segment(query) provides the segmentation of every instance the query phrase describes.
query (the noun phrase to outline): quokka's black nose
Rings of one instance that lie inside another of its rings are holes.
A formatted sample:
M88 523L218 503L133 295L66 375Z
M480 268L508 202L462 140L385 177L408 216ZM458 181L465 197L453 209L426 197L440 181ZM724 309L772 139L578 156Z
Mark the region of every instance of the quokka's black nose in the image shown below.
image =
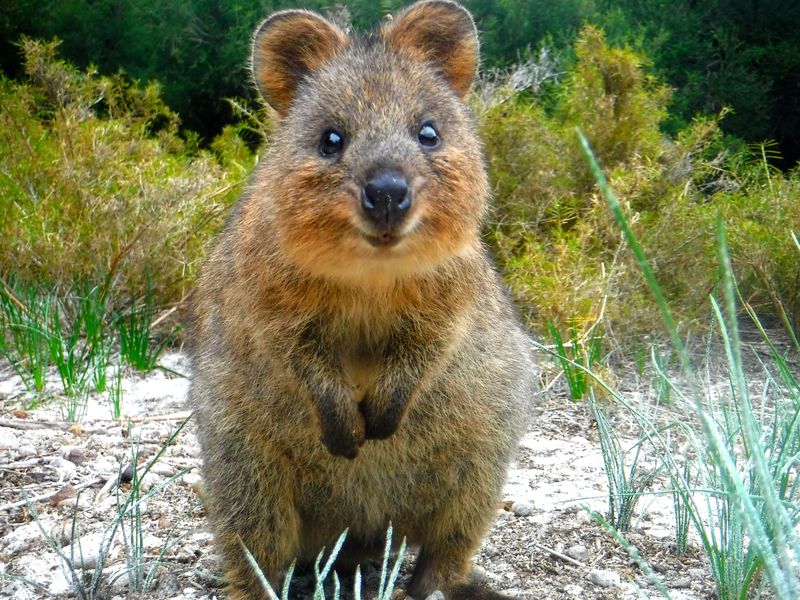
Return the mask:
M411 193L405 176L397 170L391 169L382 169L377 171L369 178L362 191L362 208L370 220L382 231L392 231L401 223L412 204Z

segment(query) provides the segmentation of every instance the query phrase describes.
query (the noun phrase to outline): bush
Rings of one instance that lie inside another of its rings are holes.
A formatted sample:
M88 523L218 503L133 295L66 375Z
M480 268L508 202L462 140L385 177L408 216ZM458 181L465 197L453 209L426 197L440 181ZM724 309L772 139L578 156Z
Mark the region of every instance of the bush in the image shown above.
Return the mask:
M629 49L609 48L601 31L587 25L576 41L577 61L562 83L547 92L547 101L527 90L511 93L498 87L479 104L480 123L495 200L493 217L486 234L516 299L525 309L530 324L544 334L547 321L557 322L561 330L585 331L600 320L604 333L625 339L656 330L656 314L643 281L597 189L577 146L576 126L585 131L636 234L648 252L655 273L685 327L696 327L705 323L706 296L714 290L718 277L713 248L716 214L723 214L731 235L732 255L745 297L787 313L789 322L800 318L800 281L790 229L800 216L796 196L800 178L797 171L785 176L754 156L737 140L724 137L718 126L726 111L712 119L697 119L673 140L660 130L670 99L669 89L646 73L647 60Z
M142 88L120 76L100 77L92 68L83 73L56 58L57 44L22 40L27 81L0 80L0 274L14 273L20 281L68 288L79 283L105 281L108 274L118 297L140 294L150 279L158 302L176 301L184 296L210 238L220 229L224 212L238 194L253 160L229 132L214 146L217 155L198 149L196 138L178 135L178 117L165 106L155 83Z

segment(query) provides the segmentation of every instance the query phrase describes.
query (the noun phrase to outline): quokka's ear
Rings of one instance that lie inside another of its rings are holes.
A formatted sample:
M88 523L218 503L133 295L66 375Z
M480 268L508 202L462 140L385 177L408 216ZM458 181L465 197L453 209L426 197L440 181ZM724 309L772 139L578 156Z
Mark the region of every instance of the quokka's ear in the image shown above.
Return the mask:
M423 0L412 5L382 28L382 35L392 49L409 53L418 60L426 62L435 67L459 96L464 97L470 89L477 70L479 51L479 46L476 28L472 18L468 11L456 3L444 0Z
M302 79L328 62L347 45L349 38L341 29L316 13L302 10L288 10L275 13L260 24L254 35L252 58L253 76L260 92L266 101L281 115L285 115L294 97L298 84Z

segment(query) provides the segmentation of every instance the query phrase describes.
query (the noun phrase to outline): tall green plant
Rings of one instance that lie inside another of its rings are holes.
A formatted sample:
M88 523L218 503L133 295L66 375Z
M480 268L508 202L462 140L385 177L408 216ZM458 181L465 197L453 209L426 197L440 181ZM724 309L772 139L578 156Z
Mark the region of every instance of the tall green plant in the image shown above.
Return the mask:
M573 401L582 400L590 391L590 384L591 378L586 374L600 357L602 340L599 336L593 336L587 341L581 340L578 332L574 329L570 328L570 340L565 344L558 327L552 321L548 321L548 326L555 349L555 358L565 377L570 395ZM579 363L583 368L574 367L575 362Z
M50 355L48 346L53 299L49 294L41 295L35 286L22 284L14 282L10 285L2 282L3 286L0 290L0 306L4 328L10 334L11 342L4 341L2 348L4 356L21 379L28 390L39 392L44 390L47 371L50 364Z
M177 334L177 329L166 335L159 341L154 341L152 327L155 316L154 296L152 288L149 284L141 301L133 303L129 309L117 317L116 324L120 342L120 355L132 366L140 371L147 372L156 368L158 359L162 353L172 342Z
M709 526L702 518L703 513L693 497L693 491L679 471L672 469L672 479L689 510L694 527L700 536L712 566L720 599L745 598L761 570L777 598L788 600L800 595L800 583L795 568L800 559L800 541L795 531L800 517L796 502L796 486L789 486L784 474L792 470L798 454L798 422L800 418L800 397L797 393L796 381L785 380L792 395L788 411L783 412L778 404L771 429L773 434L765 437L765 426L755 418L742 360L733 276L724 225L719 220L717 231L722 284L722 306L712 297L711 302L725 347L730 383L730 402L724 426L720 426L708 409L688 353L660 287L620 205L611 191L584 135L579 131L579 139L588 163L634 255L655 298L678 356L703 433L702 447L707 451L710 481L718 491L706 492L706 498L715 504L705 514L712 520ZM737 462L738 451L745 453L744 468Z

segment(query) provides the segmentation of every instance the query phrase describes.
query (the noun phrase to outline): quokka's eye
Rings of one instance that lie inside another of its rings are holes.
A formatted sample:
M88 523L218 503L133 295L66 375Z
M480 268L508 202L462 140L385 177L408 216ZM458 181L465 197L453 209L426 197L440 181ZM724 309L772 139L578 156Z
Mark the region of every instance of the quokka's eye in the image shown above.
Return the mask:
M339 154L343 151L345 142L345 137L343 133L334 128L327 128L323 133L320 140L319 151L322 156L327 157L331 157Z
M421 125L418 134L419 143L426 148L436 148L440 143L440 138L438 132L431 123L427 122Z

